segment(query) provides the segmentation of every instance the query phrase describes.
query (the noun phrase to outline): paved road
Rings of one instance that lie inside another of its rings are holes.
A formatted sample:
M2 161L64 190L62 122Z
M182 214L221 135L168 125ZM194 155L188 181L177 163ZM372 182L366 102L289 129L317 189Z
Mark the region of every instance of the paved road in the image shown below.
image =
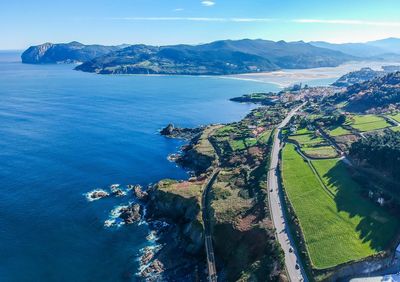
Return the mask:
M287 272L290 280L293 281L308 281L303 268L297 251L294 246L293 241L289 233L289 229L286 220L285 214L281 204L281 200L280 196L283 192L279 190L278 179L278 167L279 153L281 149L281 145L280 134L282 129L305 103L291 111L278 127L275 134L271 155L271 160L268 178L269 201L272 219L275 227L276 228L277 238L285 254L285 263ZM296 264L300 268L296 270Z
M202 196L202 215L204 226L205 240L205 244L207 259L208 277L208 281L213 282L217 282L217 274L215 262L215 258L213 249L211 233L210 222L208 216L208 207L209 205L207 196L219 172L218 168L213 171L205 185Z

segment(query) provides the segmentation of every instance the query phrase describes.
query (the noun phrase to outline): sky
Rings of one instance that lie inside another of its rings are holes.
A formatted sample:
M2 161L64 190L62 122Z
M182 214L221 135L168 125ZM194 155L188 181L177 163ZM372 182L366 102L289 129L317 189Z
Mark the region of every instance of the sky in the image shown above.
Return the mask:
M109 45L142 43L156 45L162 45L184 43L195 44L224 39L262 38L263 39L293 41L314 41L319 40L337 43L350 42L362 42L390 37L400 37L400 0L239 0L70 0L66 1L46 0L1 0L0 17L0 50L21 49L46 42L56 43L78 41L87 44L100 44Z

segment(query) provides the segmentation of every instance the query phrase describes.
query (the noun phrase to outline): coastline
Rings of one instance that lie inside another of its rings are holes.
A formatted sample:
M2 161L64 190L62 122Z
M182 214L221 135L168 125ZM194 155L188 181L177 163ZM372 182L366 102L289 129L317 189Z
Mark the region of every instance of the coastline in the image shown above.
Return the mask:
M387 65L400 64L398 61L374 61L370 62L366 61L349 62L335 67L328 67L304 69L284 69L270 72L238 74L234 75L220 76L223 78L235 79L266 83L270 83L278 85L281 87L286 87L298 83L310 82L323 79L334 79L350 72L358 70L364 67L369 67L373 69L379 69L383 66Z
M269 72L249 73L226 75L198 75L176 74L106 74L109 75L121 76L166 77L171 77L175 76L186 77L191 77L223 79L228 79L253 82L276 85L280 88L288 87L294 84L303 83L312 83L313 81L335 79L350 72L358 70L365 67L369 67L375 70L379 70L382 66L391 65L399 65L400 61L352 61L340 65L336 67L326 67L303 69L283 69ZM323 85L324 81L320 84Z

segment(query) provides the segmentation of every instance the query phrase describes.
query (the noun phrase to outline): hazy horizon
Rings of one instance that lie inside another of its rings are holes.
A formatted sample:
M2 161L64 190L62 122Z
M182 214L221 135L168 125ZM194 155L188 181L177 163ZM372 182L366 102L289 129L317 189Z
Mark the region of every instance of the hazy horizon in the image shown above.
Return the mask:
M400 39L400 37L387 37L385 38L379 38L372 40L356 42L343 42L339 43L327 41L320 40L306 41L303 40L289 41L283 39L277 40L273 40L266 38L242 38L234 39L228 38L224 39L220 39L212 41L192 43L178 42L172 43L167 45L177 45L181 44L194 45L198 45L205 44L217 41L234 40L247 40L245 39L254 40L269 40L277 42L279 41L294 42L298 42L302 41L306 43L313 42L325 42L334 44L361 43L367 43L369 42L390 39ZM36 44L38 45L46 43L61 44L66 43L70 43L75 41L87 45L105 45L95 42L83 42L75 40L70 41L61 42L43 41L42 43ZM0 49L1 52L13 51L17 52L18 51L22 52L31 46L37 46L35 45L29 45L19 49ZM115 45L124 45L147 44L142 42L133 42L135 43L121 42L123 43L112 44ZM163 46L165 45L149 44L147 45Z
M256 0L243 2L222 0L195 0L191 1L175 0L171 1L151 0L147 1L133 0L122 0L111 3L105 0L83 2L76 0L65 2L57 2L46 0L31 1L23 0L17 3L9 2L3 6L0 12L0 24L3 32L0 42L0 50L21 50L29 46L49 42L66 42L77 41L87 44L109 45L142 43L152 45L197 44L224 39L261 38L276 41L325 41L335 43L371 41L391 37L400 37L400 2L393 0L379 1L314 1L301 2L292 0L278 2L267 0Z

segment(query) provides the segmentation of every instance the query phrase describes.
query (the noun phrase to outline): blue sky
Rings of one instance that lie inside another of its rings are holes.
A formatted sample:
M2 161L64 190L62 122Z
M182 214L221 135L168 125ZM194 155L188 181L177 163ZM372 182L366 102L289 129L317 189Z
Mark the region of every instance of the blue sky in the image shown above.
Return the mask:
M268 0L72 0L65 1L44 0L2 0L0 12L0 49L23 49L30 45L34 45L46 42L67 42L76 40L85 43L113 44L130 43L143 43L159 45L181 43L202 43L222 39L259 38L275 40L303 41L320 40L335 42L357 42L392 37L400 37L400 1L396 0Z

